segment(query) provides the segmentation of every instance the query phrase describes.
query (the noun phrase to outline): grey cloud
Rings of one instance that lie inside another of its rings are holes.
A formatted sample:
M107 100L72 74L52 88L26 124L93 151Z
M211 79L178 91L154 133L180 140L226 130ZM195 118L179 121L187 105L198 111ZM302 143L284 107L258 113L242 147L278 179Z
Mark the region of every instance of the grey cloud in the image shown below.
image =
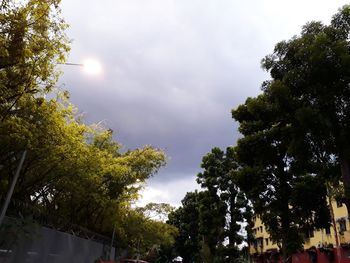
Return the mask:
M296 1L262 0L241 1L233 0L108 0L103 1L81 0L63 0L63 13L71 27L68 32L73 41L71 54L69 58L70 62L78 62L88 56L99 58L105 70L102 75L95 77L83 75L76 69L64 68L65 74L61 80L71 92L72 100L85 115L87 122L97 122L102 120L115 131L116 139L130 149L147 144L166 149L170 162L152 181L153 185L162 183L166 185L193 176L200 171L201 157L216 145L222 148L234 144L238 136L237 125L231 118L230 110L245 100L247 96L255 96L260 92L259 88L262 81L268 78L267 74L260 69L260 59L272 51L275 43L281 40L289 38L300 31L300 26L310 19L326 19L347 1L335 3L324 0Z

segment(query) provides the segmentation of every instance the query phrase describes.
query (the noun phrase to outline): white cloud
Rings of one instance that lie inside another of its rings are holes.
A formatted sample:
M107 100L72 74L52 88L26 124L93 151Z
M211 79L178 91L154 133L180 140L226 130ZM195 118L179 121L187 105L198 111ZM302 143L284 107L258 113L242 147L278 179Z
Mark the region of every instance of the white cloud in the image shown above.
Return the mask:
M152 179L149 184L146 188L141 191L141 197L137 204L135 205L140 206L144 206L149 203L153 202L156 203L167 203L173 206L177 207L181 205L181 200L183 199L187 192L191 192L195 190L200 188L196 182L194 176L181 176L181 178L177 180L174 180L166 182L158 182Z

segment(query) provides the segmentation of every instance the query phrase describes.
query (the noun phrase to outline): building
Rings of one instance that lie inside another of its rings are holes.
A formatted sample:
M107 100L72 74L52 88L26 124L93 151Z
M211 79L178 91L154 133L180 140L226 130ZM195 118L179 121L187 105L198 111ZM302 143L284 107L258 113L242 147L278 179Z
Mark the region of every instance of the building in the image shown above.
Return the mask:
M308 249L312 247L318 248L321 247L326 247L330 246L335 247L342 245L343 246L348 246L350 243L350 229L349 218L345 204L343 204L340 202L332 201L332 208L334 216L334 220L336 227L337 232L335 233L333 225L328 229L323 229L312 231L306 235L304 246L304 249ZM266 229L259 216L255 215L253 218L254 223L253 232L255 238L254 242L250 246L250 255L262 254L264 253L278 250L277 244L273 243Z

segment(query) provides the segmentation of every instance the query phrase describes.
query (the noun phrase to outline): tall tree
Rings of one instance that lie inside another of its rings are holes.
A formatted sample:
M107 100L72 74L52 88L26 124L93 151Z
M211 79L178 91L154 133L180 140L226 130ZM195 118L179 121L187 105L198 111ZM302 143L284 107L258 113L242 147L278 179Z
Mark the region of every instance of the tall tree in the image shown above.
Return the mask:
M304 187L308 187L307 182L317 182L314 176L309 175L300 169L294 156L290 154L289 150L292 144L294 131L290 121L290 109L294 100L289 100L289 95L285 86L278 81L269 85L262 95L255 98L248 98L245 103L233 111L233 116L240 124L239 129L243 136L237 143L236 151L240 169L238 176L238 184L252 202L255 213L260 215L272 238L281 248L285 262L291 253L302 247L303 239L300 230L308 230L314 227L328 226L330 220L325 197L326 193L324 184L312 184L316 186L308 192ZM296 190L309 194L312 205L299 199L295 194Z
M26 149L27 155L12 197L12 202L7 212L12 215L30 216L61 230L71 230L77 226L84 227L95 232L111 236L113 231L117 232L117 245L132 252L140 253L145 257L162 247L171 247L177 232L175 227L148 218L131 207L131 203L138 199L138 192L146 180L155 174L165 163L165 155L163 151L147 146L133 150L121 151L121 145L113 139L113 131L97 125L85 125L74 106L68 100L69 96L68 92L57 92L55 86L60 73L56 68L57 64L65 62L65 56L69 49L69 42L66 37L64 31L67 26L60 15L59 0L2 0L0 6L0 170L0 201L4 198L11 182L21 153ZM49 91L51 99L45 99ZM0 237L1 244L5 235Z
M204 201L211 204L203 208L201 215L203 216L203 227L211 229L211 234L207 237L208 241L213 242L208 246L214 257L219 258L226 259L230 262L235 260L238 256L238 245L244 240L239 233L242 226L238 223L243 221L243 214L242 210L247 205L245 197L237 186L235 179L235 174L238 168L233 147L228 147L225 152L218 148L213 148L210 153L203 157L201 167L205 170L197 175L197 181L207 192ZM211 218L213 225L205 225L204 222L211 222L205 219L206 215ZM223 245L223 241L228 239L228 245Z
M112 232L114 223L109 220L116 217L114 211L118 211L118 206L127 204L138 197L139 184L141 184L156 172L165 163L165 157L163 152L148 146L130 151L120 152L121 146L113 139L111 130L106 130L100 127L85 125L76 119L74 107L67 102L63 103L54 99L47 101L39 98L35 99L27 98L27 100L19 100L22 110L17 112L17 117L6 118L0 125L1 162L0 175L0 197L4 197L15 170L16 158L24 147L29 151L14 192L13 199L19 200L25 203L34 205L53 217L62 218L73 223L88 227L98 232Z
M178 229L179 233L175 240L175 245L174 245L177 255L182 257L184 263L196 262L200 262L200 246L199 223L199 205L200 193L196 192L188 192L181 202L182 206L177 209L169 214L169 219L166 223L176 226Z
M268 89L276 83L281 83L287 90L295 104L294 111L293 126L299 130L299 138L296 138L294 146L297 153L303 155L310 153L305 160L325 158L325 163L339 164L345 188L345 204L350 210L350 143L348 139L350 132L350 84L350 51L349 47L350 19L350 6L345 6L334 15L329 25L325 25L320 22L312 22L305 25L302 29L301 34L287 41L283 41L277 44L273 53L263 60L263 67L270 72L272 79L266 87Z

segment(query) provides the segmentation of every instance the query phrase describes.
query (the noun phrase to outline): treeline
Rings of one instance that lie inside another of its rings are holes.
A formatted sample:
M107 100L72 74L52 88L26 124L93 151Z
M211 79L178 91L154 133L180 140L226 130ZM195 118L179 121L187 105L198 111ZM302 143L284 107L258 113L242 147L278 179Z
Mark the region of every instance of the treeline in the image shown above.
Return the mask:
M167 223L176 226L179 232L175 240L174 250L176 254L182 257L184 263L191 262L237 262L242 255L240 248L247 235L241 231L242 224L252 217L252 211L247 199L244 194L238 187L234 179L237 166L235 159L233 148L229 148L224 152L218 148L214 148L210 153L203 157L202 164L203 172L197 175L197 181L201 186L203 191L188 192L182 202L182 206L176 210L169 214L169 219Z
M203 158L202 168L205 172L198 174L198 183L204 188L203 192L188 193L183 201L183 205L170 216L170 223L178 227L180 234L176 241L176 251L188 262L233 262L237 254L229 252L240 244L239 227L235 224L244 218L249 222L251 213L246 218L247 207L251 207L255 213L259 214L272 239L280 247L285 263L291 254L302 248L306 232L314 229L329 228L332 222L326 197L336 198L350 208L350 49L350 6L344 6L333 17L329 25L318 22L311 22L302 27L301 33L287 41L283 41L277 44L273 52L262 60L262 67L270 73L271 78L262 84L262 93L256 97L248 98L245 103L232 110L232 116L239 125L239 130L242 136L235 147L229 148L225 154L217 148ZM246 227L248 245L251 237L249 223ZM345 190L340 194L335 190L340 189Z
M0 5L0 160L0 199L2 204L22 155L26 151L26 157L12 197L13 202L19 203L50 216L110 237L115 228L118 249L129 249L131 257L136 252L145 255L158 246L171 244L176 231L174 227L152 220L142 212L131 208L137 198L139 191L145 181L157 172L159 168L165 164L165 155L163 151L149 146L133 150L123 150L121 145L113 139L113 131L100 126L84 124L76 109L69 101L69 93L56 88L56 84L60 73L57 69L57 64L64 63L69 47L69 41L64 32L67 26L61 17L58 0L31 0L25 1L3 0ZM21 211L7 211L21 216Z

